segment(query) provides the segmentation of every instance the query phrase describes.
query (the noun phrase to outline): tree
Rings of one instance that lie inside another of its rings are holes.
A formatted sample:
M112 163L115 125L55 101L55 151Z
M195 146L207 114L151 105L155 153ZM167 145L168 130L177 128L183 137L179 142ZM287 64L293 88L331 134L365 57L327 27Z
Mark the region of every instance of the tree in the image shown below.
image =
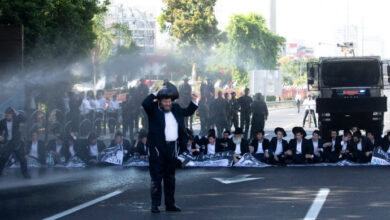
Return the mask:
M306 84L307 82L307 72L306 65L307 67L307 62L314 61L314 59L304 59L292 60L288 57L283 57L279 59L280 67L280 68L282 72L282 78L283 84L288 85L301 86Z
M251 13L247 15L240 14L232 16L226 29L227 41L225 47L226 53L229 54L230 63L234 67L233 78L237 80L239 84L248 86L249 80L248 71L255 69L261 69L270 70L276 68L280 49L286 40L282 37L273 33L266 27L265 20L260 14Z
M82 0L58 0L54 1L50 0L0 0L0 23L7 24L24 26L24 51L26 64L32 64L42 60L55 59L62 58L70 63L82 57L87 56L91 48L93 48L96 36L93 30L93 19L95 15L106 11L106 7L110 1L104 0L101 5L99 0L90 0L86 1Z
M177 41L183 55L187 57L192 65L196 66L197 63L202 65L202 60L208 53L210 49L214 46L217 41L218 35L217 22L214 11L216 0L163 0L166 6L162 9L162 13L158 18L158 22L163 32L167 32Z

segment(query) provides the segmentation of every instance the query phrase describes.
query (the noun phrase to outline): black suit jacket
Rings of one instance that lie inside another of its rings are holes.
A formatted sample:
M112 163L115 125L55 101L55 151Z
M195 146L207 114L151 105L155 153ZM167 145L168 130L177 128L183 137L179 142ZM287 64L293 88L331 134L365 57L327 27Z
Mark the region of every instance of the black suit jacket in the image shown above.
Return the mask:
M215 141L215 150L216 154L218 152L222 152L223 150L222 146L221 145L218 141ZM209 153L208 152L208 150L207 145L210 143L206 143L205 146L204 150L201 151L205 154Z
M369 143L368 142L365 138L361 138L362 150L362 152L366 152L374 150L373 149L373 145ZM356 152L358 151L357 144L355 142L351 141L350 147L350 151L352 152Z
M268 139L264 138L262 144L263 152L267 152L265 151L270 149L270 141ZM255 137L251 143L251 144L249 145L254 147L254 153L256 153L258 149L258 141Z
M324 139L319 138L318 141L318 148L322 148L323 150L323 144L326 143L322 140ZM314 152L314 147L312 138L310 139L309 140L310 148L313 149L313 154Z
M47 145L46 149L49 151L57 152L56 151L56 140L54 139L52 140L50 140ZM67 151L66 146L67 145L63 144L62 145L60 152L59 152L61 156L62 158L62 156L67 157Z
M381 147L383 151L387 152L390 146L390 141L388 141L387 134L382 140L381 138L380 147Z
M20 123L21 123L25 121L25 117L23 115L19 114L19 115L13 117L12 128L12 141L17 144L21 141L20 125ZM5 140L7 140L8 134L7 124L7 120L6 119L2 119L0 122L0 135L4 137Z
M133 149L131 144L129 140L125 139L123 139L122 144L123 144L124 156L123 160L125 161L129 159L131 154L135 151L131 149ZM112 140L109 147L113 147L117 145L115 142L115 138L114 140Z
M218 142L221 148L221 151L229 151L234 150L234 144L231 138L223 139L225 138L219 138L221 139L217 139L217 144Z
M307 154L311 154L315 153L312 151L314 151L311 144L309 143L312 142L304 138L302 139L301 150L303 155ZM297 152L297 140L295 139L291 139L289 143L289 149L292 150L293 154L296 154Z
M246 154L244 153L249 153L249 142L244 138L243 137L240 145L241 155ZM232 150L234 151L236 146L233 142L233 148Z
M38 161L42 164L46 164L46 154L47 154L45 145L43 141L39 140L37 145L38 149ZM32 146L32 141L28 141L27 144L26 146L25 144L25 154L28 155L30 154Z
M138 145L134 147L136 147L136 153L140 154L138 155L144 156L148 155L148 148L146 144L144 147L144 144L140 141L136 144ZM145 146L146 146L146 150L145 151Z
M273 154L276 150L277 146L277 138L275 137L273 137L270 142L270 149ZM283 152L285 152L289 149L289 145L287 141L283 139L282 140Z
M166 152L165 143L165 116L163 111L159 108L158 103L153 100L157 97L153 94L149 94L143 102L142 105L144 109L148 116L149 129L147 141L147 145L150 147L157 147L158 151ZM175 118L178 124L178 137L179 145L181 149L180 151L185 151L186 145L188 139L188 135L185 129L184 121L184 117L190 116L196 111L197 107L192 101L187 108L181 108L178 103L172 102L172 106L171 111Z

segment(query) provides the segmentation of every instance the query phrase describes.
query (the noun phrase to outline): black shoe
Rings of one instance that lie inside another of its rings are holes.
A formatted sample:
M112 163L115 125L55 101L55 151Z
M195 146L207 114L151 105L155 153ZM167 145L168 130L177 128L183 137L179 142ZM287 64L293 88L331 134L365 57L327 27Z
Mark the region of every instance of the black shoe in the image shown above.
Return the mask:
M166 208L166 211L175 212L181 212L181 209L175 205L171 206L167 206Z
M158 207L159 206L152 206L151 211L153 213L160 213L160 211Z

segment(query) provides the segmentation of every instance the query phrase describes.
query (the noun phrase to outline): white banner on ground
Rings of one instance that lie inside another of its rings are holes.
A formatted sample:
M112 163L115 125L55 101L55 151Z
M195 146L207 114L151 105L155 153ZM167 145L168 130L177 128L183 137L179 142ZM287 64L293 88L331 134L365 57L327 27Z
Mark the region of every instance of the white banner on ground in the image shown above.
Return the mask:
M107 148L102 151L100 157L100 162L111 163L111 164L122 165L123 161L123 150L122 148L118 146L114 146L114 147Z
M271 166L271 165L261 162L254 157L253 156L253 155L249 153L245 153L238 162L233 165L236 167L266 167Z
M388 154L381 149L379 148L375 148L373 151L372 157L371 164L376 165L390 165L390 159Z
M183 162L185 167L228 167L232 166L233 160L233 152L231 151L227 151L225 152L218 152L214 154L205 154L207 155L202 154L195 156L186 152L178 156L178 159Z

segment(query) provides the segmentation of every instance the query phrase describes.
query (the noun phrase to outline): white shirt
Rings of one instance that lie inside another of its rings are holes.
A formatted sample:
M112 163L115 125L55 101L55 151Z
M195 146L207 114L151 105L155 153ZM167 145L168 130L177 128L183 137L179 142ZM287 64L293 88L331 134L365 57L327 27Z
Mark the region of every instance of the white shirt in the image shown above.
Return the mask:
M235 154L241 154L241 144L236 144L235 149Z
M96 143L95 145L91 146L90 147L90 156L97 157L98 155L98 148Z
M215 142L213 145L209 144L207 144L207 154L215 154Z
M306 110L315 110L315 106L316 104L315 100L311 99L313 100L305 99L303 103L303 106L304 104Z
M390 146L387 152L388 153L390 154Z
M60 153L62 146L63 145L56 145L56 152L59 153Z
M318 148L318 140L316 141L312 140L314 152L316 152Z
M256 154L263 154L264 153L263 148L262 141L260 142L259 140L258 144L258 148Z
M103 112L104 108L105 109L106 100L103 96L102 98L98 100L99 104L100 105L96 108L98 108L98 112Z
M362 145L361 140L357 145L357 149L360 151L362 151Z
M165 137L166 141L176 141L178 138L178 124L172 112L164 112L165 122L165 131L164 129Z
M71 157L74 157L75 156L75 152L74 147L72 144L70 147L69 145L69 151L71 155Z
M89 113L92 108L91 108L89 100L86 98L85 97L82 101L82 103L80 107L79 106L80 113L81 115L85 115Z
M120 109L120 102L116 100L110 100L109 105L109 107L108 107L110 111L115 111Z
M344 150L347 150L347 142L342 141L341 140L342 150L346 151Z
M302 139L299 143L297 139L296 152L296 154L302 154Z
M12 140L12 129L13 123L14 122L10 121L11 122L7 121L7 129L8 133L7 138L8 141Z
M335 149L335 144L336 144L335 140L332 139L332 147L331 151L334 151Z
M275 151L275 155L279 155L279 154L283 153L283 149L282 140L277 140L277 146Z
M38 158L38 142L32 142L30 154L29 155L33 157Z

